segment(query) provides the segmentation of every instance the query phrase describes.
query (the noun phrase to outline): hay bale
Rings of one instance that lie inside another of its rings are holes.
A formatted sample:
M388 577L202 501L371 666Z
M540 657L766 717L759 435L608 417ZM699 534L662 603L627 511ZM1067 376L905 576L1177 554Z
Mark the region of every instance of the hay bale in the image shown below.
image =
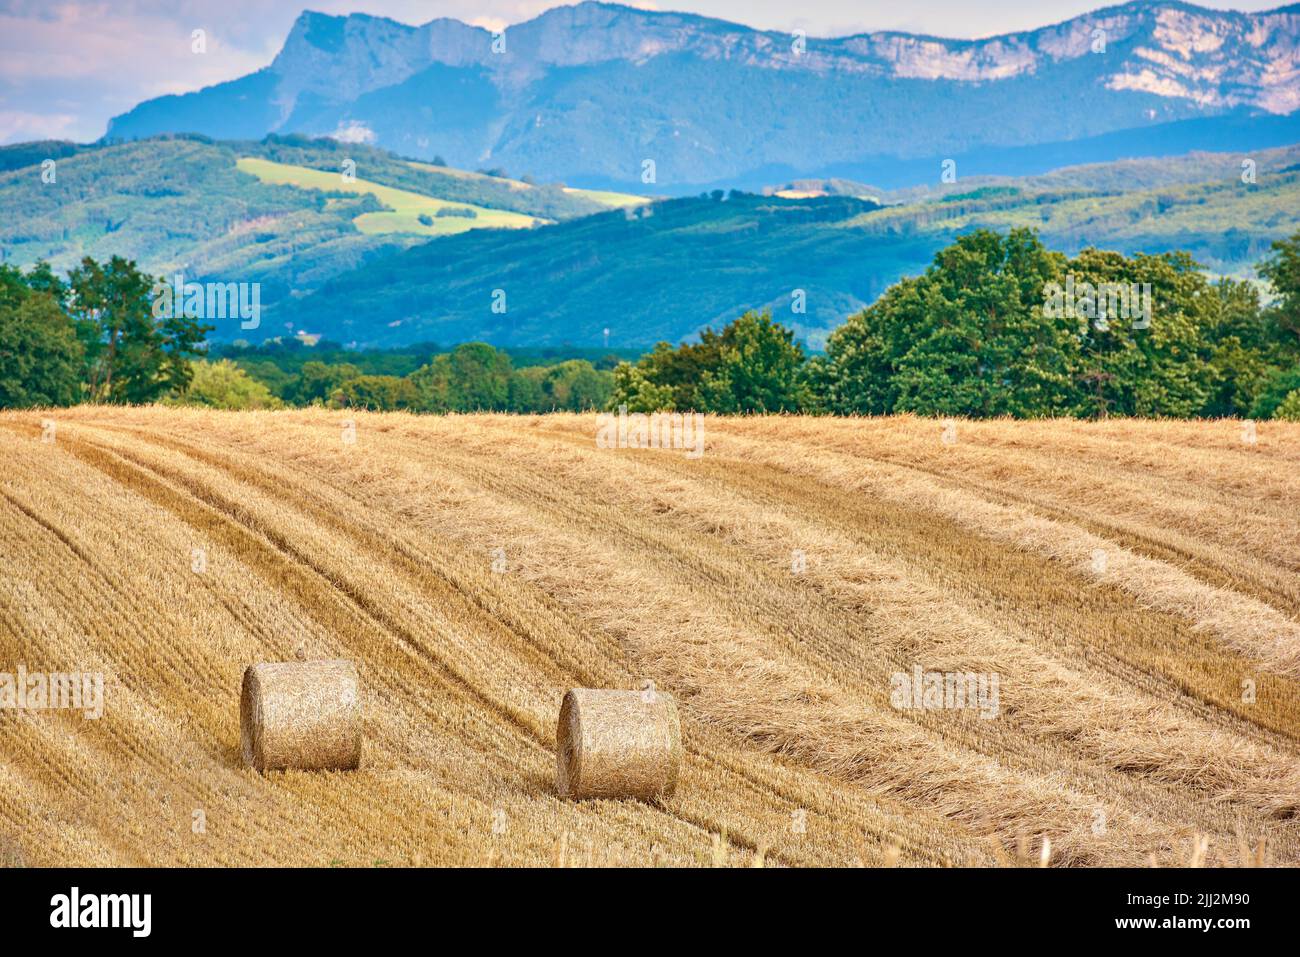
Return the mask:
M673 696L660 691L632 691L600 689L570 689L563 699L557 730L557 789L560 796L574 799L597 798L636 798L644 800L672 796L677 786L682 756L680 721Z
M243 763L260 771L284 769L355 769L360 766L362 727L358 672L353 662L345 660L298 661L249 665L244 674L240 706Z

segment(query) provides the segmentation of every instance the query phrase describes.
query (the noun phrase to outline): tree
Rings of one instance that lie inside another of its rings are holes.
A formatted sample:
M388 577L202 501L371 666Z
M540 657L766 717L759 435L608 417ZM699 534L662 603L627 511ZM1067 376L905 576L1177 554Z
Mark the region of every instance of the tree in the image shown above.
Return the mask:
M1291 392L1277 408L1274 417L1281 420L1300 422L1300 388Z
M297 405L325 404L348 381L362 375L360 368L350 363L328 364L313 360L303 363L298 375L286 391L286 397Z
M693 344L683 343L675 350L666 342L658 343L650 355L639 362L651 383L672 388L674 408L681 411L704 411L706 403L699 391L706 371L717 366L720 360L720 337L709 327L700 333L700 342Z
M182 315L175 315L161 320L156 331L161 340L162 357L158 387L156 395L184 392L190 384L195 367L192 360L205 353L204 340L207 331L214 328Z
M684 343L675 349L663 341L635 364L622 363L614 369L613 390L607 406L613 409L625 404L630 411L702 411L724 413L794 411L803 408L811 399L804 372L805 356L802 347L793 341L793 332L772 320L769 314L750 311L728 324L720 334L705 328L698 343Z
M546 367L533 366L517 370L511 376L509 388L509 409L514 412L523 413L536 413L550 411L550 402L545 389Z
M1150 290L1150 314L1141 321L1135 317L1080 320L1081 351L1079 380L1097 386L1085 403L1085 410L1094 415L1162 416L1187 417L1204 414L1214 399L1216 384L1210 361L1214 351L1213 330L1224 305L1190 255L1181 252L1127 257L1115 252L1086 249L1066 265L1076 285L1110 283Z
M20 293L13 283L16 270L4 265L0 270L0 407L65 406L77 403L81 398L81 376L83 369L83 348L74 325L50 292L35 292L23 286Z
M230 410L265 409L279 408L283 405L264 384L254 379L235 363L227 358L215 362L201 361L194 362L189 384L183 393L174 401L178 404L191 405Z
M203 337L212 328L182 314L178 307L173 317L155 320L150 296L154 283L131 262L115 255L106 265L87 257L70 274L68 300L84 346L88 367L88 393L91 400L115 403L149 403L170 392L180 394L188 384L191 370L190 360L200 356Z
M1020 229L1003 236L983 229L967 234L939 253L922 276L904 280L889 289L873 306L849 320L829 337L825 370L814 370L823 387L822 404L833 412L877 414L906 411L928 414L983 416L1039 416L1070 413L1077 406L1078 386L1072 375L1078 348L1077 325L1072 318L1046 314L1044 307L1048 284L1061 280L1063 257L1046 249L1032 231Z
M1207 290L1205 309L1207 321L1201 330L1209 348L1210 398L1199 414L1215 418L1248 416L1256 398L1262 391L1275 371L1274 361L1278 352L1268 316L1261 308L1258 291L1253 284L1224 277Z
M409 377L420 395L418 406L421 410L435 412L458 411L502 411L509 407L512 372L511 360L508 355L485 343L465 343L448 353L439 354Z
M1272 254L1261 262L1257 270L1260 276L1269 281L1278 300L1273 311L1273 318L1289 352L1293 355L1300 352L1300 231L1289 238L1272 242Z
M613 379L610 373L597 371L587 360L567 360L549 368L543 381L543 388L552 408L569 411L578 412L604 408L611 396Z
M884 415L892 412L898 400L898 390L894 378L898 358L890 339L885 338L884 328L905 311L920 309L921 279L905 278L889 288L875 304L848 319L828 336L826 359L812 370L812 382L818 387L820 404L830 412L845 415Z
M449 354L453 395L456 408L463 411L494 411L507 409L512 364L508 354L497 350L489 344L479 342L459 345Z
M899 281L875 303L830 334L825 361L811 364L808 373L824 409L839 413L883 414L909 411L924 414L982 416L1121 415L1153 416L1242 415L1249 409L1275 369L1276 340L1250 285L1227 279L1211 284L1187 253L1126 256L1089 247L1070 260L1044 248L1032 232L1017 229L1004 236L978 229L940 251L922 276Z
M418 409L427 412L442 413L459 410L453 386L453 371L449 355L441 353L434 356L429 363L413 372L409 378L416 389L419 397Z
M676 409L674 391L670 385L659 385L651 380L647 371L638 364L622 362L613 370L613 388L606 407L614 411L624 406L629 413L651 413L659 411L671 411Z
M330 404L336 408L357 408L378 411L413 410L420 406L420 394L409 378L383 375L362 375L345 381L331 398Z
M1265 384L1256 398L1250 410L1250 417L1258 419L1269 419L1275 417L1279 409L1292 393L1300 390L1300 365L1292 369L1276 371Z
M793 341L793 332L772 320L768 312L758 313L749 311L725 327L719 339L716 364L704 369L699 391L705 410L724 414L798 411L805 406L809 397L801 372L805 359L801 346Z
M48 262L42 260L36 263L27 273L23 280L29 289L36 292L44 292L50 294L61 308L66 309L69 290L67 284L54 273Z

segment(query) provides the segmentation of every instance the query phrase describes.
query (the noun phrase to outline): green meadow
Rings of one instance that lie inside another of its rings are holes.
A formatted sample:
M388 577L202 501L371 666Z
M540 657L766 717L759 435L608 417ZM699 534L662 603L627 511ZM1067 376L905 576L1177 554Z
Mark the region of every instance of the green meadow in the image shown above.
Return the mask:
M358 178L345 180L340 173L281 163L256 157L242 157L237 162L238 168L269 184L296 186L305 189L373 195L388 210L362 213L353 220L358 230L367 234L405 233L427 236L445 236L483 228L523 229L549 221L518 213L440 199ZM447 210L468 211L474 215L448 215ZM430 222L421 221L422 215Z

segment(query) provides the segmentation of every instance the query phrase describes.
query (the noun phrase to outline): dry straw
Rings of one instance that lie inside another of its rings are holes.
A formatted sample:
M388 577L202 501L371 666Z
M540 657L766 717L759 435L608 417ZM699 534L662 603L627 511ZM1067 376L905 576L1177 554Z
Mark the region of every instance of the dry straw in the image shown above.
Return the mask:
M25 862L22 850L17 841L16 837L0 833L0 868L21 868L25 866Z
M646 800L673 795L677 784L682 757L680 721L673 696L652 689L637 691L598 689L569 689L563 700L557 730L557 788L560 796L575 799L598 798L636 798Z
M262 663L249 666L244 673L240 704L243 762L260 771L287 769L321 770L325 769L352 770L360 765L362 728L358 672L353 662L345 660L323 660L303 662Z

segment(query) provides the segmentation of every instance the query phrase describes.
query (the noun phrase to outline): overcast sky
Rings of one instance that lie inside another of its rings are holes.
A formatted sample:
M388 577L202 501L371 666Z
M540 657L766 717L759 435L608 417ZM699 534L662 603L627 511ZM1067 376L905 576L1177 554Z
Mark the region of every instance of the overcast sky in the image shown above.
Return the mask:
M89 141L103 136L109 118L150 97L193 90L246 74L270 63L303 6L328 13L365 12L416 25L444 15L495 28L528 19L557 3L533 0L257 0L0 0L0 143L49 138ZM630 4L653 9L685 10L769 29L804 29L812 38L888 29L970 38L1029 29L1071 18L1107 3L1078 0L1000 0L992 4L973 0L741 0L640 1ZM1279 0L1207 0L1203 6L1249 10L1268 9L1283 5ZM190 34L197 27L207 30L208 55L195 57L190 51Z

